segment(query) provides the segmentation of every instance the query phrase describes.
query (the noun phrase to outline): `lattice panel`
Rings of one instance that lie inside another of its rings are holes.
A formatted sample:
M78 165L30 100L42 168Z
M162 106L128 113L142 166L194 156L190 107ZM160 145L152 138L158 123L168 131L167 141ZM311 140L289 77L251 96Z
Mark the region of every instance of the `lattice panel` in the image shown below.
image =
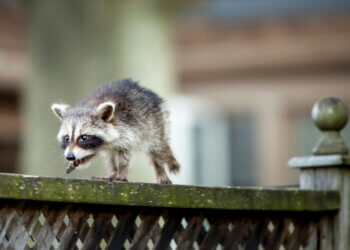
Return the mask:
M301 216L297 214L245 212L202 210L149 208L112 206L78 205L55 203L3 201L0 210L0 249L270 249L301 249L317 247L322 236L322 228L331 221L316 214L309 214Z

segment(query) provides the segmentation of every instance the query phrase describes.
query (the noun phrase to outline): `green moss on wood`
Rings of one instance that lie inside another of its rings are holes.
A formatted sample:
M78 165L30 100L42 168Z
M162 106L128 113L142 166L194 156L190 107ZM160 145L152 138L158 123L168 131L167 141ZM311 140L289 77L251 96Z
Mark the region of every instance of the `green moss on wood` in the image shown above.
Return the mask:
M234 210L253 210L276 211L324 211L337 210L339 207L339 193L334 191L326 191L287 189L248 188L232 187L212 187L194 186L166 185L139 183L124 183L86 180L82 179L71 179L44 177L27 176L12 174L0 174L0 198L23 199L46 201L122 205L160 207L189 208L223 209Z

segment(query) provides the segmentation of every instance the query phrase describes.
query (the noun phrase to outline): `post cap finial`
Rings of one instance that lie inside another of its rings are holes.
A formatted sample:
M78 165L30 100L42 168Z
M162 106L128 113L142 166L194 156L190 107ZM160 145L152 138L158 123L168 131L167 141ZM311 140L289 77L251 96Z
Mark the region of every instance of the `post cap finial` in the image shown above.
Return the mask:
M327 97L322 99L315 103L312 109L312 118L317 127L321 130L322 134L317 144L313 149L313 155L326 155L339 154L344 155L348 154L348 149L341 137L340 132L344 127L347 123L348 117L347 109L345 105L340 99L333 97Z
M348 153L348 148L342 138L340 133L347 123L348 117L347 109L344 103L340 99L333 97L326 97L315 103L312 109L312 118L314 122L319 129L321 133L317 143L313 149L313 155L311 156L294 157L288 161L288 166L295 168L313 168L350 166L350 156ZM301 187L310 184L308 179L301 179Z
M317 127L322 131L341 131L346 124L348 120L348 116L347 109L344 103L339 98L333 97L327 97L322 99L315 103L312 109L312 118Z

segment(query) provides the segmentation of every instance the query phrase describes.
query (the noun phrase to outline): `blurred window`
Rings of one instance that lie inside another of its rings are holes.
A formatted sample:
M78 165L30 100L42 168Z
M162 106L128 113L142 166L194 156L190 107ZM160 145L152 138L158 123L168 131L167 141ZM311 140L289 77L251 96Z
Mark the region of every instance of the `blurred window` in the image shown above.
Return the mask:
M245 186L254 185L254 166L256 161L255 156L256 154L254 148L256 136L255 133L255 123L253 118L248 116L244 117L232 117L230 120L230 132L229 136L230 140L230 149L231 153L230 157L231 167L231 174L230 172L231 179L230 184L232 185Z

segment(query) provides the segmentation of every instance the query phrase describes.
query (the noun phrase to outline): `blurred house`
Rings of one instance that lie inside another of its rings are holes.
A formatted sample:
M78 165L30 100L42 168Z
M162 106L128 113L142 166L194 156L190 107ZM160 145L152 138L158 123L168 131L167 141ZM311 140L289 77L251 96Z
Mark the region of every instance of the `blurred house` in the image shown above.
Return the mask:
M198 5L183 9L178 19L176 38L177 67L181 92L191 96L201 97L222 108L227 117L227 121L218 120L217 127L226 125L226 140L218 129L213 128L211 132L217 135L207 144L193 144L201 156L193 156L197 165L206 166L206 162L210 162L210 168L193 178L202 184L224 184L248 185L279 185L297 183L297 171L287 169L286 162L292 156L300 154L311 154L307 151L316 141L318 133L312 126L309 111L314 102L324 96L338 96L350 105L350 1L344 1L309 1L277 1L273 0L257 1L203 1ZM198 124L193 126L193 134L199 134ZM207 113L204 105L201 113ZM349 136L344 136L349 143ZM198 136L206 138L203 134Z
M75 102L95 88L102 82L121 77L130 76L167 97L172 112L173 136L172 142L176 154L183 166L182 173L176 178L179 183L214 185L277 185L297 183L297 171L287 169L286 162L292 156L299 154L309 154L308 149L315 143L318 133L309 119L309 110L314 102L324 96L339 96L350 106L350 3L344 0L296 1L289 0L283 1L272 0L232 1L227 0L182 2L165 7L157 1L124 4L105 2L82 5L64 1L45 2L37 0L30 4L0 0L0 153L1 159L0 170L50 175L60 175L63 163L57 156L60 152L54 138L58 124L48 108L50 102L60 100ZM24 155L22 165L15 169L21 138ZM44 169L38 165L48 163L55 169ZM345 139L350 142L350 134L347 127ZM30 118L20 122L20 114ZM24 137L19 136L22 127L26 131ZM140 171L138 181L146 174ZM41 116L46 124L38 124ZM27 54L31 55L27 62Z
M0 1L0 160L0 171L5 172L12 172L16 171L21 132L20 111L20 102L21 92L25 78L26 66L26 52L28 40L27 31L27 25L24 7L19 5Z

